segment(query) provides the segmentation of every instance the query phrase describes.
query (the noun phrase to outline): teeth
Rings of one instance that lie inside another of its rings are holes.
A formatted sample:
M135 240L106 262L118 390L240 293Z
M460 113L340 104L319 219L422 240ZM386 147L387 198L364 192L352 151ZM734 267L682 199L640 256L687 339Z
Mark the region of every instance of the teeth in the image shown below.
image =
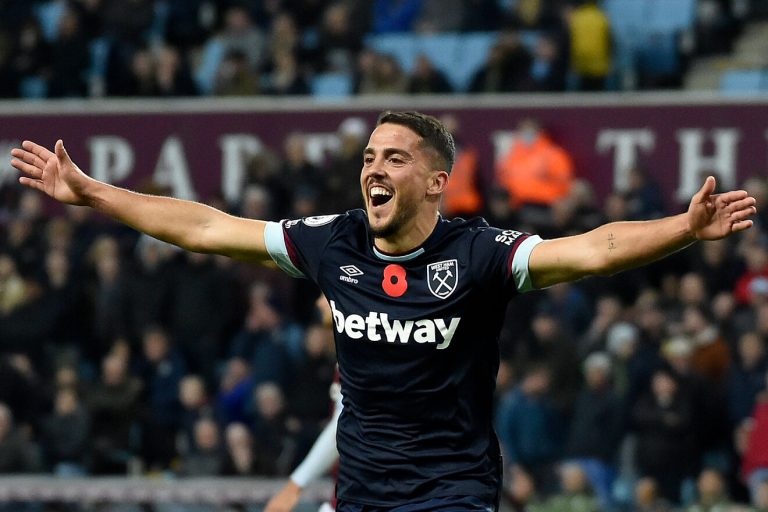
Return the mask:
M383 196L389 196L393 195L387 190L382 187L376 186L375 186L371 188L370 194L372 197Z

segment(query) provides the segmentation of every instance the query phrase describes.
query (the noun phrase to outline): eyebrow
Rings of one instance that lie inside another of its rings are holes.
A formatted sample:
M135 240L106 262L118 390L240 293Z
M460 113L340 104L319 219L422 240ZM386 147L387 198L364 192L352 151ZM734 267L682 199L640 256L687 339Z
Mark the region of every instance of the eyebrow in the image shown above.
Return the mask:
M390 155L396 154L400 155L404 157L409 160L415 160L414 156L409 152L405 150L398 148L384 148L382 151L385 157L392 156ZM376 153L375 149L370 147L366 147L363 152L363 155L373 155Z

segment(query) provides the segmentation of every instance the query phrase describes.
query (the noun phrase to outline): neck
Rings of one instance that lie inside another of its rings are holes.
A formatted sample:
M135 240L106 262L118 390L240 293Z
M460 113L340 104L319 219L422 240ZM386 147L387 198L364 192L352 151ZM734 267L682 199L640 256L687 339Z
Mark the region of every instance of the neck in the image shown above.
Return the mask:
M385 253L390 254L405 254L417 248L422 245L434 230L438 220L438 216L436 212L433 216L422 216L421 219L415 218L396 233L387 237L375 237L374 242L376 248Z

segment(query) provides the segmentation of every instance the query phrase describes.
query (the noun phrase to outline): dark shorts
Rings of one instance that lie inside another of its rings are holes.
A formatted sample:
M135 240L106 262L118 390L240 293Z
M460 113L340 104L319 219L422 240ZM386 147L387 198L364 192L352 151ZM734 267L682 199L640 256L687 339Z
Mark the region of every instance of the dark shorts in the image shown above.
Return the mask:
M486 503L474 497L467 497L457 496L453 497L437 498L394 507L385 507L355 504L346 502L339 500L336 507L336 512L495 512L498 508L493 504Z

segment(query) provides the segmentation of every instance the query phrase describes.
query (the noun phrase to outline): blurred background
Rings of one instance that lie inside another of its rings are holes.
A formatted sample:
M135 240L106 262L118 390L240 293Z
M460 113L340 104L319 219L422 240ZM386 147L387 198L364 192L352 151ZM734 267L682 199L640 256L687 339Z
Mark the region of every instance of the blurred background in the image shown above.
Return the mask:
M229 259L182 252L79 207L62 207L18 186L9 151L27 138L49 146L62 137L75 162L95 178L148 193L198 200L240 216L273 220L335 213L362 206L358 182L362 152L379 111L412 108L438 116L452 129L460 151L441 210L446 217L483 215L492 225L554 237L582 232L608 221L650 219L681 212L707 175L715 175L721 188L743 187L759 200L755 229L724 241L701 243L646 268L535 292L510 304L499 343L502 357L496 396L496 427L505 457L504 511L768 511L768 43L768 3L764 0L51 0L0 0L0 351L0 511L138 511L179 512L259 511L295 468L329 419L335 361L332 334L321 322L313 284ZM315 510L333 489L327 478L308 490L299 511Z

